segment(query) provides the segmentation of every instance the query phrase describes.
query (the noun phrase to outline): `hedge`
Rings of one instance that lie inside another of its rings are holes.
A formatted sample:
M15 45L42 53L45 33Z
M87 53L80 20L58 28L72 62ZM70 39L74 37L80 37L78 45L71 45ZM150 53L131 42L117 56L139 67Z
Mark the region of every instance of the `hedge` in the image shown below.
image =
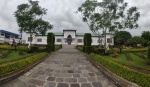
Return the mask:
M88 53L88 54L91 53L92 49L91 44L92 40L91 42L91 34L89 33L85 33L84 36L84 43L83 52Z
M150 75L146 74L136 71L132 70L129 68L121 65L117 63L107 59L101 56L97 55L93 53L91 53L90 56L96 61L100 63L114 73L119 76L125 78L123 79L127 79L127 80L135 83L139 85L139 86L146 87L150 87Z
M47 54L48 53L44 52L42 53L41 53L37 55L32 56L25 58L25 59L12 62L4 64L1 64L0 67L0 76L8 73L14 71L18 70L28 65L33 63L34 62L39 60L46 56Z
M46 45L47 52L49 52L54 51L55 47L54 48L55 40L55 35L52 33L48 33L47 38L47 47Z

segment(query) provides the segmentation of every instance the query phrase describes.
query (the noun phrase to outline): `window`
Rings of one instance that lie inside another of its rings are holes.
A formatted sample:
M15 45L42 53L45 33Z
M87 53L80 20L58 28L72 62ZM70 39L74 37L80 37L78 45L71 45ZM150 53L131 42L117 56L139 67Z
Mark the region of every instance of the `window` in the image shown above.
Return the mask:
M112 43L112 39L111 38L107 38L107 43Z
M62 39L57 39L57 42L62 42Z
M102 43L102 39L98 39L98 43Z
M82 39L78 39L78 43L82 43Z
M37 41L38 42L42 42L42 38L38 38Z
M16 36L12 35L9 37L13 38Z
M32 39L32 37L28 37L28 41L31 41Z
M5 34L3 33L1 33L1 36L5 36Z

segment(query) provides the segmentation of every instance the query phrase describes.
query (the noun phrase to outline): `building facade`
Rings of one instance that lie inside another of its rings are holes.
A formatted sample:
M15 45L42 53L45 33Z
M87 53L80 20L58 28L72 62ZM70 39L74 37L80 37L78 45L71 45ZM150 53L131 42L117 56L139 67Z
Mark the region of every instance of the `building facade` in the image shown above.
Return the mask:
M19 38L20 35L15 33L4 30L0 30L0 43L7 43L12 44L13 43L13 39L16 43L19 43L20 39Z
M83 39L84 33L80 34L82 33L76 33L76 30L71 30L67 29L62 31L64 32L62 33L54 33L55 35L55 44L58 45L63 44L64 46L64 44L79 45L83 45ZM37 35L39 34L33 33L33 37L32 44L46 45L47 43L47 36ZM100 45L98 44L104 45L104 40L105 42L104 36L100 36L100 37L93 35L92 36L92 45ZM111 37L114 35L107 33L106 35L106 39L107 45L114 45L114 39ZM29 44L30 42L30 33L26 33L26 44Z

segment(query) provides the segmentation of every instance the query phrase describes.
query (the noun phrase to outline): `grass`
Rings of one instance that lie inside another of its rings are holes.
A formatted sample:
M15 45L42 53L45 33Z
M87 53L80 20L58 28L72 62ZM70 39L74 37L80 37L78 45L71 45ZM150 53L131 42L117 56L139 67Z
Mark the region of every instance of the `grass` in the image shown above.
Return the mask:
M146 63L148 63L148 59L143 59L139 57L138 56L133 54L134 53L129 53L130 56L133 61L128 61L126 58L125 54L119 54L117 58L113 58L112 55L106 56L104 56L104 57L116 62L122 64L131 66L141 68L146 70L150 70L150 66Z
M30 56L33 55L33 54L30 54L26 52L23 52L23 55L19 55L19 51L12 51L8 56L7 58L2 58L0 59L0 63L5 63L5 62L8 62L13 60L20 59L24 57ZM35 53L34 54L35 54Z

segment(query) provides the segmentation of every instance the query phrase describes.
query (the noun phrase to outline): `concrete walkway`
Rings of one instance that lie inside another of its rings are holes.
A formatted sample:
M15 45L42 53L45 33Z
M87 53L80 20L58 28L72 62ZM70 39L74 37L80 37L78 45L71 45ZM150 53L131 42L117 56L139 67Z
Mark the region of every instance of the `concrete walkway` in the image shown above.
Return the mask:
M0 87L116 87L111 80L108 79L96 68L88 61L87 61L85 56L80 52L73 48L73 46L64 46L63 49L60 50L56 52L52 53L52 55L48 58L39 64L29 71L23 75L7 83Z

